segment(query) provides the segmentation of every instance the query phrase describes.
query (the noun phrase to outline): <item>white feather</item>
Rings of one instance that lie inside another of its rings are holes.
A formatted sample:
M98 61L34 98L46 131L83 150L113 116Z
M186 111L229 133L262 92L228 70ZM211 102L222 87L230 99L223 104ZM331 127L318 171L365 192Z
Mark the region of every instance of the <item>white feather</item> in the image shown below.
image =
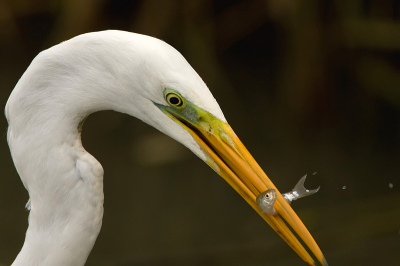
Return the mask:
M226 121L220 108L205 84L179 52L164 42L148 36L119 31L105 31L81 35L42 52L34 59L15 87L6 105L5 113L9 124L8 133L8 141L14 162L21 179L29 193L30 200L26 207L30 210L29 224L24 245L12 266L53 266L84 265L100 230L103 212L103 169L99 162L82 147L78 124L91 113L101 110L114 110L134 116L163 132L182 143L205 161L205 156L190 134L170 119L154 105L154 102L166 105L163 95L164 88L174 89L188 100L222 120Z

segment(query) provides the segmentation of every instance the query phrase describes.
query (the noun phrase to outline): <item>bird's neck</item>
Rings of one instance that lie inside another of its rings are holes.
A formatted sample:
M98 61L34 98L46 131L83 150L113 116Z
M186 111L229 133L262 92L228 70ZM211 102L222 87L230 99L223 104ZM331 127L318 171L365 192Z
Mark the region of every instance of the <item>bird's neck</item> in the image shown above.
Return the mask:
M29 193L30 205L29 225L23 247L14 262L11 266L29 266L33 265L48 266L79 266L84 265L97 237L101 227L103 211L103 170L99 162L82 147L80 134L81 123L85 117L96 110L90 102L94 102L106 109L113 109L102 104L107 96L101 91L91 93L89 99L86 91L79 88L66 88L56 91L52 87L32 88L20 83L10 98L7 108L9 124L8 139L12 156L20 177Z
M143 44L139 47L124 39L112 38L104 38L100 34L89 37L79 37L40 53L34 60L19 81L8 100L5 113L9 124L7 137L14 163L22 181L29 193L31 206L28 229L24 246L12 266L79 266L84 264L93 246L100 229L103 210L103 199L102 166L82 148L80 136L80 123L91 113L102 110L114 110L136 117L151 125L162 128L165 123L149 117L148 110L159 111L149 98L163 100L162 94L153 95L151 91L140 89L144 86L158 88L160 84L139 52L146 48Z
M28 135L20 134L17 138L10 142L12 149L13 158L25 186L29 192L30 200L27 207L30 208L29 225L23 247L12 266L28 266L32 265L51 266L77 266L84 265L101 228L103 212L103 169L93 156L86 152L82 146L77 124L75 128L70 128L63 141L56 138L52 139L47 137L56 133L50 131L48 136L41 136L31 131ZM43 138L54 144L50 149L42 145L35 145L35 143L43 143ZM66 129L65 125L61 124L57 126Z

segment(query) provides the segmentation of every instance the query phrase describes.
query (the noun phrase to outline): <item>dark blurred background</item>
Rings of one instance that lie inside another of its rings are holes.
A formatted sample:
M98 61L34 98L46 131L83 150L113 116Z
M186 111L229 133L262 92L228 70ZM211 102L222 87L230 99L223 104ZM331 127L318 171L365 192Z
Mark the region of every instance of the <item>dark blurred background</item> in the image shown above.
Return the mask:
M310 189L321 185L321 190L315 195L293 203L293 207L309 229L331 265L400 265L400 2L375 0L324 1L310 0L195 0L141 1L119 0L54 1L46 0L0 0L0 101L3 108L11 91L31 61L40 51L82 33L110 29L118 29L150 35L164 40L180 51L208 85L235 131L268 175L281 191L290 191L302 175L309 173L306 185ZM101 162L105 170L105 211L102 230L87 262L88 266L173 265L306 265L224 180L182 146L138 120L119 113L105 111L91 115L83 127L83 146ZM13 166L6 140L6 119L0 115L1 140L0 145L0 264L10 265L23 244L28 213L24 208L28 196Z

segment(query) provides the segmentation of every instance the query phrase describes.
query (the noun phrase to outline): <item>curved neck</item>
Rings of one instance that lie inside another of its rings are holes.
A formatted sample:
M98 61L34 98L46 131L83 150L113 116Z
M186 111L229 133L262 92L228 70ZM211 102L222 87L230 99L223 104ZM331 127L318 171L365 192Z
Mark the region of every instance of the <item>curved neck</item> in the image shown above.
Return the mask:
M106 75L105 69L97 69L95 73L76 73L75 80L68 80L68 74L63 73L68 66L64 65L55 69L50 80L39 69L30 67L18 83L7 103L6 113L9 124L8 133L8 140L14 163L30 197L30 206L29 225L23 247L11 266L79 266L84 265L100 230L103 216L103 169L94 157L85 151L81 143L80 124L90 113L105 109L117 109L110 100L115 89L95 80L91 80L91 75ZM38 59L43 62L43 57Z
M101 165L88 153L82 147L79 133L71 132L70 138L66 142L51 149L37 149L33 152L29 153L28 149L13 149L12 153L15 164L20 173L21 179L29 193L30 199L28 205L30 209L29 225L23 247L12 266L28 266L32 265L51 266L77 266L84 265L89 254L92 249L102 224L104 194L103 196L103 174ZM26 141L35 141L35 138L20 136L17 140L11 141L9 146L16 147L25 146ZM20 164L24 164L23 171L20 171ZM25 153L22 157L20 152ZM41 165L35 163L40 161Z
M113 110L129 114L140 119L147 117L147 113L139 111L145 109L143 103L157 109L152 102L143 100L147 91L140 88L144 85L154 81L146 75L146 66L140 67L143 62L137 55L141 48L127 40L126 33L100 33L78 37L42 52L34 59L15 87L7 103L5 112L9 125L7 137L14 163L24 185L29 192L31 209L29 219L29 224L24 245L12 266L79 266L84 264L93 246L101 227L103 211L103 169L96 159L84 150L81 143L79 124L91 113L102 110Z
M7 103L5 112L9 125L7 137L14 163L30 197L31 209L25 243L13 266L79 266L84 264L100 230L103 210L103 171L101 166L81 145L79 123L91 113L102 110L113 110L131 115L154 127L181 142L204 160L204 154L191 135L170 119L154 104L165 104L163 90L171 86L185 93L187 97L200 107L214 111L223 118L222 112L204 83L183 57L175 49L161 41L147 36L117 31L106 31L81 35L42 52L34 59L15 87Z
M104 197L103 192L103 171L101 165L82 147L78 123L67 125L65 121L61 120L50 128L45 135L31 130L26 134L22 133L9 139L13 159L22 180L29 193L30 199L28 205L30 209L29 225L23 247L12 266L28 266L32 265L51 266L77 266L84 265L99 233L102 222ZM57 137L57 132L61 127L64 131L63 135ZM13 131L11 126L8 133L13 137ZM53 145L43 145L43 143L50 143Z

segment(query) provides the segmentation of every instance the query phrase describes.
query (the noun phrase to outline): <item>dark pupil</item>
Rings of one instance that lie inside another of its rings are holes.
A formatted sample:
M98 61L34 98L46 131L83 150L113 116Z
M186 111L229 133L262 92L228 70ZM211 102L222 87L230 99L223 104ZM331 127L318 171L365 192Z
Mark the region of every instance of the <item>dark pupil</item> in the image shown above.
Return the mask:
M179 99L176 97L171 97L170 99L170 103L174 105L177 105L179 103Z
M266 195L267 199L269 196L267 193Z

